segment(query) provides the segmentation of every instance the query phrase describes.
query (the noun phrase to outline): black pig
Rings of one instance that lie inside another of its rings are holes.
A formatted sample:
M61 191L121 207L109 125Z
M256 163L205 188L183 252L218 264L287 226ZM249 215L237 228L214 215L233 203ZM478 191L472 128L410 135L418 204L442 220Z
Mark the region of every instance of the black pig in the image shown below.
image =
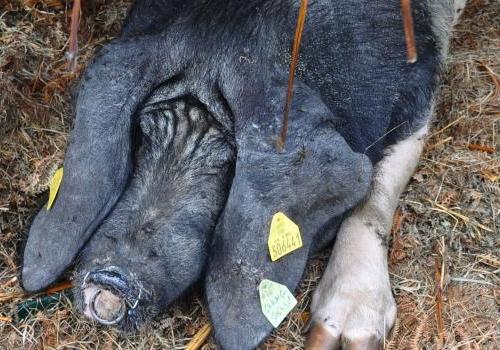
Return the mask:
M201 276L208 256L205 290L217 340L226 349L248 349L256 347L273 328L260 311L257 286L264 277L296 290L309 256L339 235L330 263L313 301L313 329L309 348L333 346L343 340L352 346L375 347L394 321L395 307L388 280L384 241L397 199L416 164L429 118L435 89L457 3L451 0L415 1L413 7L419 61L407 64L399 1L375 0L314 1L310 3L290 118L289 133L283 153L274 147L281 123L292 41L299 1L233 1L137 0L131 9L121 36L105 47L87 69L78 93L75 123L65 161L65 175L54 208L41 210L33 223L24 256L23 285L29 291L37 291L53 283L77 257L77 303L85 314L100 322L135 329L159 313ZM278 210L286 213L301 229L304 246L274 263L269 260L267 245L270 219Z

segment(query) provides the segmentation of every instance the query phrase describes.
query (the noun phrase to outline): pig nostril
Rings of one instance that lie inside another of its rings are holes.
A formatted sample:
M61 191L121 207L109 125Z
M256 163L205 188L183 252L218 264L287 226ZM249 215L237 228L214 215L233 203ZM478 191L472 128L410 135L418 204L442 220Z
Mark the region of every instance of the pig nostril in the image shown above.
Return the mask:
M89 272L85 275L82 285L84 301L84 313L89 317L102 324L109 325L114 325L119 323L128 315L130 316L133 311L139 304L142 292L142 285L136 281L132 285L123 271L118 268L113 266L107 267Z
M120 322L124 318L126 311L125 301L111 292L106 290L96 289L91 297L89 305L89 310L93 319L104 325L114 325Z

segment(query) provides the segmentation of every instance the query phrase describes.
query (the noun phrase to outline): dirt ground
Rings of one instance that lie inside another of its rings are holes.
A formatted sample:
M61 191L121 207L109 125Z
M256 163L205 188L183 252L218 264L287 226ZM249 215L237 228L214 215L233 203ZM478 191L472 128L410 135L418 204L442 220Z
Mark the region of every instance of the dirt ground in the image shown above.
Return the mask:
M454 37L432 129L425 152L407 190L401 199L393 230L389 260L393 289L398 301L398 322L385 343L385 349L500 349L500 179L500 1L470 0ZM68 72L65 59L68 41L69 0L0 0L0 349L161 349L183 349L208 320L201 294L196 289L177 303L160 319L138 334L125 336L112 329L90 323L74 312L69 291L62 292L53 306L23 316L16 307L27 300L18 283L19 266L18 251L41 194L46 190L52 174L61 165L71 125L71 94L80 71L96 50L118 33L129 1L85 0L79 36L80 52L78 74ZM327 258L327 253L312 260L298 294L299 305L261 349L301 349L304 339L303 329L307 321L310 298ZM211 337L202 349L217 349Z

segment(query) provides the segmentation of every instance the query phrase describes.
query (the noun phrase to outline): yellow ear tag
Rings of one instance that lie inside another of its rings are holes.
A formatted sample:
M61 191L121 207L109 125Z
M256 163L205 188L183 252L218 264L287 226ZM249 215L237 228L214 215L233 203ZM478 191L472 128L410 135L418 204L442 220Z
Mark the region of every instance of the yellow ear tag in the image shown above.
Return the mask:
M55 173L53 177L50 182L49 189L50 187L49 198L47 204L47 210L50 210L54 203L63 177L63 168L59 168Z
M303 245L299 228L297 225L282 212L278 212L273 217L271 222L269 238L268 239L268 245L270 256L272 261L275 261L287 254L288 254L299 248Z
M277 328L295 306L298 302L287 287L271 280L263 279L259 286L259 292L262 312L274 327Z

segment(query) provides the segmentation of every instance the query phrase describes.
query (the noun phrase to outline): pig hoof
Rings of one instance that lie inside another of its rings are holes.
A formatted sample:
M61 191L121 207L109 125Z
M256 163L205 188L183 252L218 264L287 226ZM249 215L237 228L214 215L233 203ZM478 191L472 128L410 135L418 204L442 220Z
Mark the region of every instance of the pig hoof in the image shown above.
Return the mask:
M321 283L313 297L313 302L311 306L312 315L312 327L305 348L309 350L344 349L379 349L394 323L396 318L396 305L388 283L378 283L371 280L371 285L365 285L355 276L350 276L344 280L340 278L332 285L325 289Z

